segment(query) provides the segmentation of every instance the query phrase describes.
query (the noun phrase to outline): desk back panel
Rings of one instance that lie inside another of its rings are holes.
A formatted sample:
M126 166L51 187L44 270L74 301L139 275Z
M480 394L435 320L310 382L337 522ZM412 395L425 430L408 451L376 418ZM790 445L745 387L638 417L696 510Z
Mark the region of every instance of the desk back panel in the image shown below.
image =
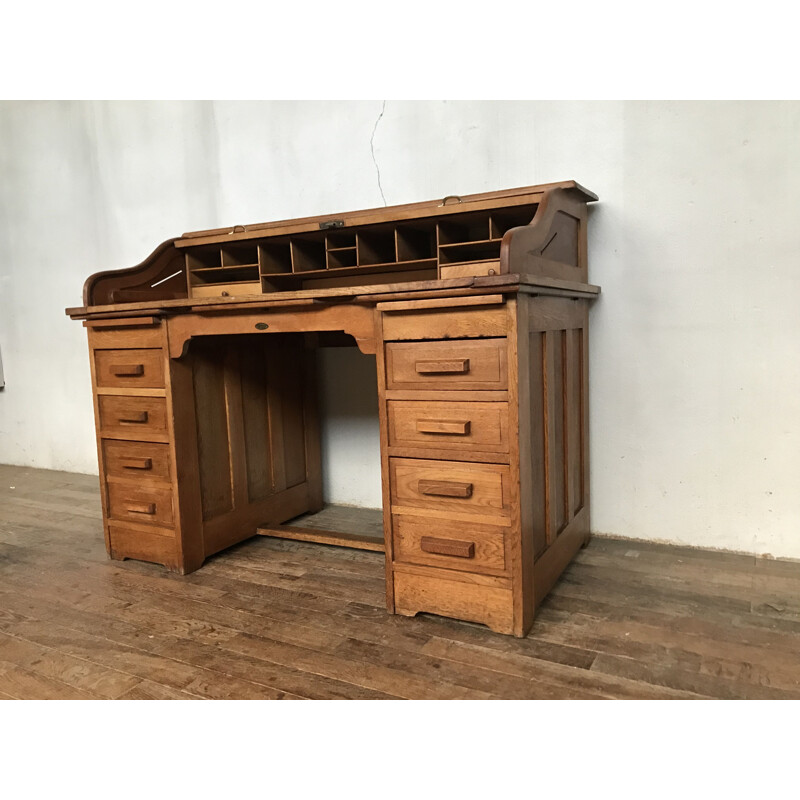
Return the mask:
M197 459L203 526L205 556L251 536L259 523L277 524L310 510L317 510L320 478L318 432L315 388L313 384L313 351L306 348L302 334L276 334L267 336L200 337L192 341L184 358L192 371L192 397L185 399L194 404Z

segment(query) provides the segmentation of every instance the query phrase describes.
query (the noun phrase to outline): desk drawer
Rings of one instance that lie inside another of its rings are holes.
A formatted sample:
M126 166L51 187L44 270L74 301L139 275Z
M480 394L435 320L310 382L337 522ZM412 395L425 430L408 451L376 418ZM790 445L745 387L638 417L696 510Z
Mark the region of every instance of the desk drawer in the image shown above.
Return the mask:
M506 339L483 339L479 340L454 340L405 343L399 342L387 342L386 347L387 389L437 390L506 390L508 384Z
M448 450L505 453L509 452L508 433L508 404L504 402L445 402L387 401L389 445L399 447L425 447Z
M391 458L389 467L392 505L437 509L488 516L508 516L510 512L509 468L502 465L395 458Z
M174 533L165 529L147 528L121 523L110 522L108 526L111 558L120 559L130 558L149 562L162 564L175 571L180 568L180 561L177 550L177 543L174 537Z
M108 492L109 518L113 519L149 523L157 525L171 525L173 521L172 493L170 488L138 487L134 484L107 482Z
M162 350L150 349L129 349L125 350L94 350L96 385L101 388L161 388L165 387Z
M103 440L103 452L105 472L107 477L114 477L134 479L139 477L166 481L170 481L170 463L169 448L167 444L118 440Z
M393 572L393 588L396 613L412 616L419 612L426 612L484 624L497 633L513 634L513 594L509 586L503 585L504 578L459 572L447 569L434 570L422 567L397 565Z
M166 398L144 397L132 397L112 395L100 395L98 399L101 434L117 436L124 439L149 440L148 436L156 436L158 440L166 440L167 434Z
M396 562L442 567L473 572L504 573L508 571L507 544L507 533L509 529L501 526L459 522L427 516L395 514L392 518L393 556Z

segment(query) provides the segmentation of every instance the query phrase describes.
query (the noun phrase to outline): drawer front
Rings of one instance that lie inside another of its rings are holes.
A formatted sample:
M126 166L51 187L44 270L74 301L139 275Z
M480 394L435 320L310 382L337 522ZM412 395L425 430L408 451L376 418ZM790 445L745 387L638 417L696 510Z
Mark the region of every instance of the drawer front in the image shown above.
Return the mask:
M442 390L462 389L467 390L506 390L508 385L506 339L485 339L476 341L460 340L429 342L401 343L390 342L386 344L387 389Z
M161 348L164 343L162 331L159 324L146 325L129 326L117 328L111 327L88 328L90 346L94 349L138 349Z
M170 481L170 463L169 448L167 444L118 440L103 440L103 446L104 466L107 477L132 478L142 477Z
M508 404L504 402L465 402L461 403L439 402L387 401L389 445L399 447L425 447L463 451L475 451L505 453L509 451L508 436Z
M166 398L138 397L131 397L111 395L100 395L98 399L101 434L118 435L124 438L146 440L148 435L154 434L162 438L167 434Z
M492 585L468 583L461 579L466 576L449 570L438 570L433 574L423 574L402 570L398 567L393 572L393 589L396 614L413 615L419 612L427 612L469 621L485 624L498 633L513 634L513 595L510 589ZM421 569L412 566L410 570ZM475 576L487 580L484 576Z
M393 556L396 562L436 566L475 572L508 572L506 545L508 528L492 525L458 522L421 516L396 514L392 516Z
M383 340L435 340L442 339L455 340L473 338L503 337L507 335L509 328L509 317L507 307L501 303L496 305L477 308L452 308L444 307L414 310L403 313L397 311L385 310L382 316Z
M124 524L111 522L108 526L111 557L117 559L130 558L164 565L171 569L175 570L179 568L179 560L177 550L177 544L173 536L169 535L162 529L153 528L152 532L136 527L131 527Z
M134 484L108 482L108 493L109 517L113 519L144 523L151 523L157 525L171 525L173 521L172 494L170 487L161 488L145 487L139 488Z
M192 297L208 297L229 296L231 297L244 295L261 294L262 289L259 281L247 283L215 284L204 284L194 285L191 289Z
M163 351L152 349L130 349L126 350L94 350L96 382L97 387L122 388L164 388Z
M390 463L391 498L393 506L409 506L417 508L429 508L493 516L508 516L510 512L509 468L497 465L457 462L391 458Z
M450 266L442 265L440 268L440 275L442 279L446 279L473 276L484 276L500 274L500 264L499 260L488 260L484 261L465 263Z

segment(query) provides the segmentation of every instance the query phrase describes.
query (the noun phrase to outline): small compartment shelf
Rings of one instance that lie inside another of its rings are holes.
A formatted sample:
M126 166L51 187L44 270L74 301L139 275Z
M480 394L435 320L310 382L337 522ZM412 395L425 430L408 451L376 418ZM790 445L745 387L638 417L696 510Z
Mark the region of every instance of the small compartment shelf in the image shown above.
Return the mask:
M428 225L412 224L402 224L395 227L396 254L398 262L416 261L436 257L436 226L432 223Z
M292 269L294 273L301 273L323 269L326 269L326 253L325 242L323 238L292 238L290 242Z
M190 274L197 270L204 269L219 268L222 266L221 255L219 247L213 246L214 247L200 248L186 251L186 261L187 269Z
M368 228L359 231L356 236L357 256L357 266L388 264L386 263L395 263L397 259L394 228L390 227Z
M251 265L229 266L194 270L191 274L193 284L226 283L245 281L257 281L259 276L257 263Z
M258 267L258 257L257 246L254 244L233 244L231 245L223 246L221 250L222 267Z
M438 246L442 245L486 240L491 237L489 212L475 212L461 215L453 219L441 219L437 227Z
M261 242L258 247L260 271L262 275L292 273L292 259L291 248L289 240L276 240Z
M187 251L186 258L188 283L192 296L200 297L226 294L251 294L260 290L259 271L257 260L257 249L255 245L238 245L205 247Z
M337 269L355 267L357 263L357 249L355 245L353 246L330 248L327 251L327 265L328 269Z
M501 238L478 241L439 245L439 265L445 265L467 263L477 261L499 260L500 254Z
M524 205L492 211L490 217L490 238L501 238L509 229L530 224L534 217L538 208L536 204Z

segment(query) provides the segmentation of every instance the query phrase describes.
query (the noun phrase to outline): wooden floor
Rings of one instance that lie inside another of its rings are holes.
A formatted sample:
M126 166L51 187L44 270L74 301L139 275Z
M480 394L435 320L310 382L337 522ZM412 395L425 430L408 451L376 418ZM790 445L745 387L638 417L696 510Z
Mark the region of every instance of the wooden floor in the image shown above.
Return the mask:
M143 562L108 562L103 548L97 477L0 466L0 698L708 698L800 698L800 564L630 541L595 538L570 567L542 608L530 635L524 641L494 634L479 626L425 615L411 619L386 615L381 554L258 537L212 559L201 571L184 578Z

